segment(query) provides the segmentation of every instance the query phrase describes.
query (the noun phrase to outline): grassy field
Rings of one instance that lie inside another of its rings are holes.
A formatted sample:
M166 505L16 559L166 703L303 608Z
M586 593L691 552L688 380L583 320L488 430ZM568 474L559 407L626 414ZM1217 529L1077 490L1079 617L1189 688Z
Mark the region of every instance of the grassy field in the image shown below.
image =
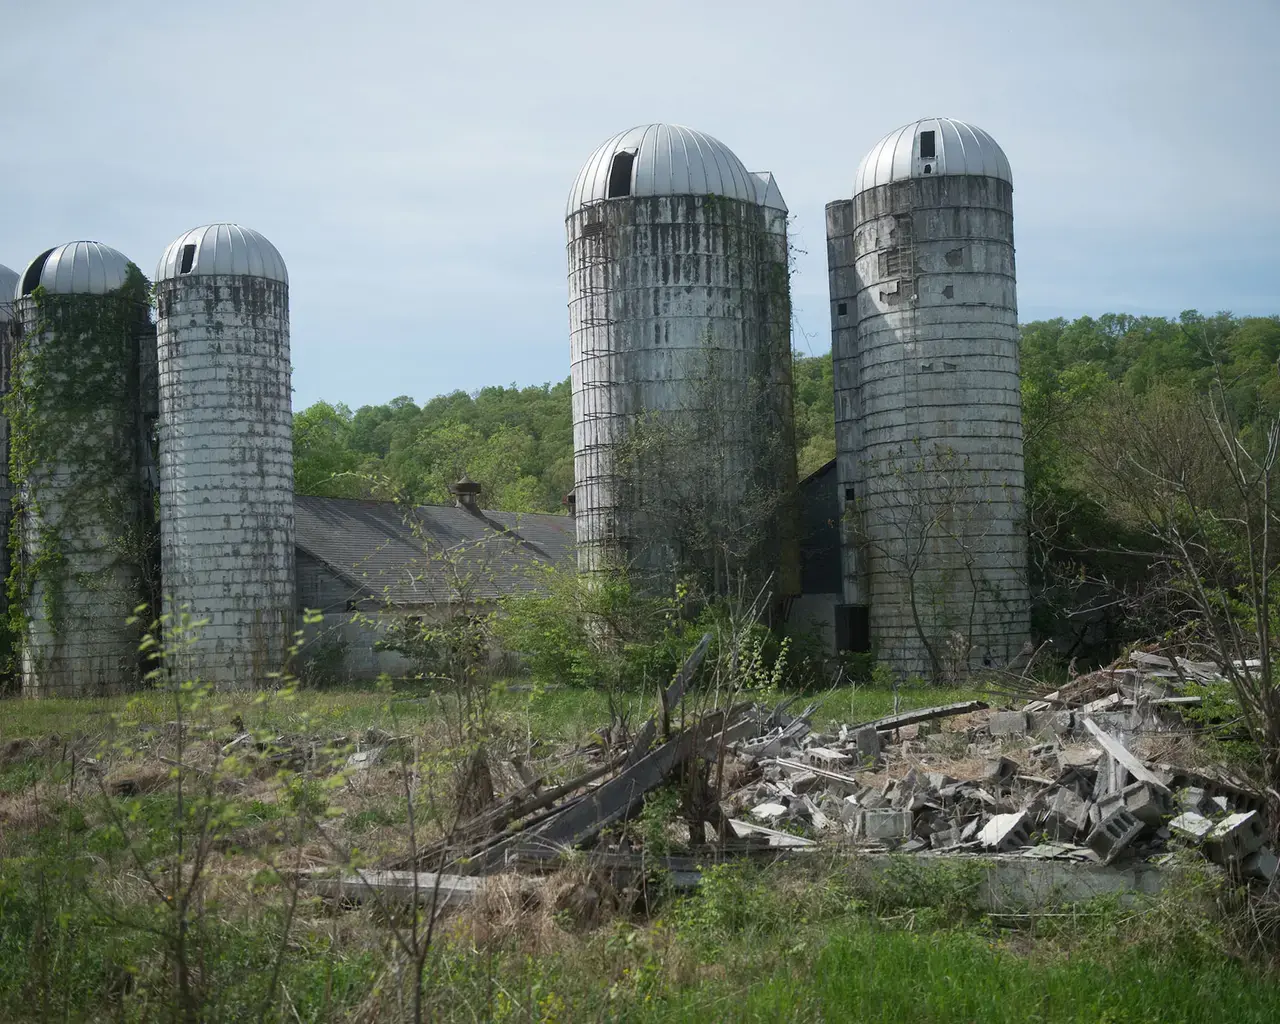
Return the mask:
M381 692L371 688L299 690L287 700L265 699L251 692L220 695L210 720L228 725L238 717L248 727L288 732L408 727L438 719L449 699L445 695ZM25 700L18 698L0 700L0 739L104 735L113 732L117 715L142 725L159 725L174 718L172 698L156 693L129 697ZM578 688L529 688L525 685L497 683L491 700L494 713L510 725L523 720L543 738L572 740L585 737L608 722L608 696L601 691ZM896 692L863 685L797 697L794 711L811 702L817 704L813 724L820 729L836 724L856 725L891 713L988 696L981 690L905 685ZM654 694L626 693L619 696L619 704L637 718L655 705Z
M409 921L402 908L339 907L293 883L303 870L376 860L407 849L406 786L414 799L419 843L438 835L461 764L452 737L460 706L442 695L328 690L277 696L231 695L197 707L209 738L182 741L171 697L76 701L4 701L0 714L0 1021L160 1021L176 1019L178 961L190 962L191 1020L299 1022L409 1021L414 974L398 941ZM697 894L678 898L655 873L640 890L620 890L574 864L538 884L512 877L496 883L482 904L445 918L424 963L424 1019L444 1021L1045 1021L1280 1021L1280 987L1238 914L1224 912L1236 897L1203 879L1172 895L1131 907L1101 902L1027 918L991 918L975 903L973 879L962 869L926 870L906 862L899 883L870 886L846 857L826 851L802 864L712 868ZM551 779L573 775L584 761L573 749L592 740L610 717L607 697L587 690L497 687L482 730L500 791L516 783L499 772L517 751ZM350 746L338 745L334 760L280 768L267 758L217 757L241 726L287 736L292 751L378 729L404 737L411 773L392 765L357 773L338 771ZM861 687L818 696L817 728L981 695L922 687L891 692ZM197 857L205 857L201 884L182 896ZM633 720L652 703L635 693Z

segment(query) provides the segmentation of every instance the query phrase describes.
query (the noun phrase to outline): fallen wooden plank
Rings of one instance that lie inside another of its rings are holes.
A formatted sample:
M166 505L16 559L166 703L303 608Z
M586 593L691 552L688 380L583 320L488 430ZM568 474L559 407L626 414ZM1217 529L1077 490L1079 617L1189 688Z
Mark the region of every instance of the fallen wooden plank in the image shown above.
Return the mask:
M1117 739L1102 729L1090 717L1084 717L1083 722L1084 726L1095 738L1105 751L1135 779L1148 784L1162 793L1169 793L1169 788Z
M667 690L661 694L662 708L650 718L642 728L623 767L630 768L649 752L656 736L660 723L666 723L671 710L679 704L687 687L701 665L712 641L712 634L706 633L685 661Z
M986 709L990 706L982 700L972 700L892 715L863 724L856 728L874 727L879 732L889 731L932 720Z
M613 822L625 819L638 809L646 794L664 783L710 733L719 732L724 714L716 712L702 718L695 726L686 729L598 788L537 826L517 832L475 857L467 868L481 873L499 868L506 862L508 853L515 845L537 845L553 849L570 848L592 839Z

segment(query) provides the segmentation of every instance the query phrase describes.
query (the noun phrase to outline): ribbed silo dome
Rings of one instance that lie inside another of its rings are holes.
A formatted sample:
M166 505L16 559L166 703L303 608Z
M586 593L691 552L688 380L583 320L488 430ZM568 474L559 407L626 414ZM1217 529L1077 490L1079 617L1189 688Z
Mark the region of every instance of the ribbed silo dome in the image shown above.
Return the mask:
M215 223L190 230L171 243L165 251L156 272L156 282L192 275L236 275L260 277L288 284L287 271L283 260L275 246L257 231L231 223Z
M890 133L877 143L860 163L854 179L854 195L875 187L910 178L945 175L976 175L993 177L1012 183L1010 164L1002 149L986 131L963 122L945 118L927 118L904 126Z
M31 294L38 287L55 294L105 294L120 288L126 283L130 262L127 257L115 249L95 241L74 241L46 251L30 263L23 274L14 293L15 298Z
M581 169L572 187L567 206L566 216L595 201L629 196L716 195L758 203L762 195L761 184L728 147L713 137L684 126L659 123L636 127L618 134L597 148Z
M4 265L0 265L0 322L7 322L11 317L11 303L16 294L20 277L16 272Z

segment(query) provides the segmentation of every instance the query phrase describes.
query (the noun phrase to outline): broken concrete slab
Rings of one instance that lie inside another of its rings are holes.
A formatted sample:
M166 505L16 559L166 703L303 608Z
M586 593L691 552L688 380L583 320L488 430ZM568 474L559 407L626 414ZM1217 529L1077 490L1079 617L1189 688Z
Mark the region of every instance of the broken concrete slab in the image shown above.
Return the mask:
M306 887L319 895L356 902L377 902L397 904L416 901L420 905L435 906L436 910L452 909L473 903L484 895L486 884L484 878L427 872L372 870L358 870L339 876L315 874L304 876Z
M906 712L885 717L866 724L882 732L889 732L907 726L939 718L948 717L987 709L989 705L982 700L972 700L930 708Z
M1092 718L1086 717L1082 720L1085 729L1089 731L1108 754L1117 762L1135 779L1151 784L1163 793L1168 794L1170 789L1117 739L1098 726Z

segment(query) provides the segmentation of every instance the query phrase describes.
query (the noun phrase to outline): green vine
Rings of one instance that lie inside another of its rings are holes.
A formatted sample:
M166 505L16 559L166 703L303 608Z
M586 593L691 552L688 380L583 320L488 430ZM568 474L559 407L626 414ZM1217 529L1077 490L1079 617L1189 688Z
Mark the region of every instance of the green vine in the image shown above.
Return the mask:
M147 521L141 513L142 485L137 463L139 408L138 339L147 327L151 285L132 263L124 285L105 295L51 293L39 287L20 303L21 333L15 343L8 391L2 404L9 428L8 470L15 500L8 538L10 567L6 585L8 638L13 658L30 640L31 599L39 587L45 628L56 637L65 636L67 586L106 593L117 585L119 568L131 568L139 582L138 594L130 595L131 607L140 602L142 569L146 565ZM89 572L75 565L77 548L85 543L112 554L103 567ZM33 649L35 665L44 666L48 652Z

